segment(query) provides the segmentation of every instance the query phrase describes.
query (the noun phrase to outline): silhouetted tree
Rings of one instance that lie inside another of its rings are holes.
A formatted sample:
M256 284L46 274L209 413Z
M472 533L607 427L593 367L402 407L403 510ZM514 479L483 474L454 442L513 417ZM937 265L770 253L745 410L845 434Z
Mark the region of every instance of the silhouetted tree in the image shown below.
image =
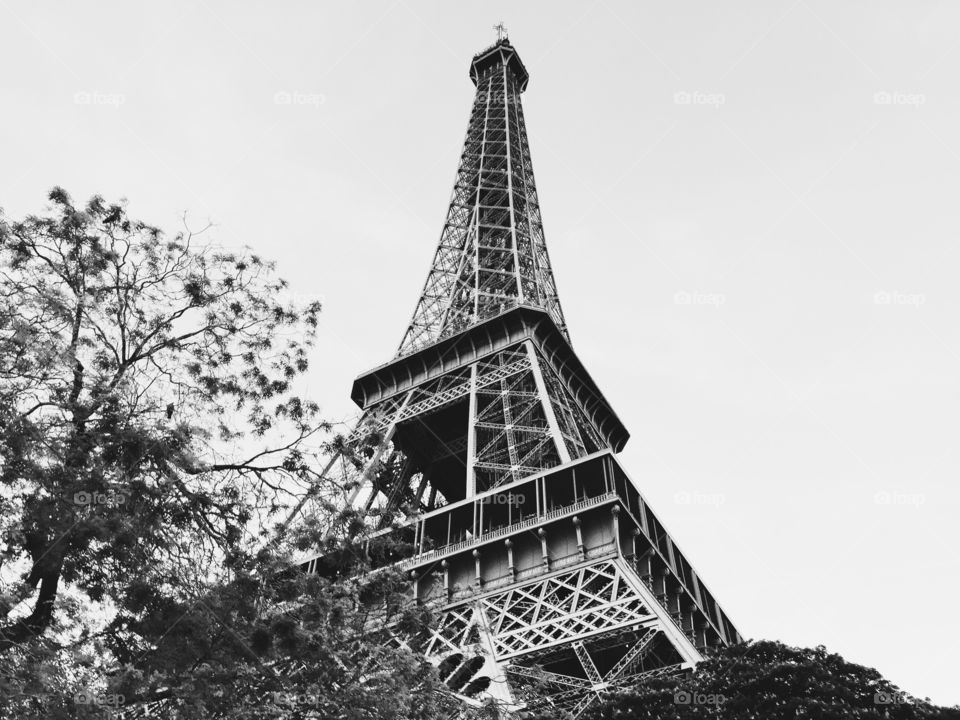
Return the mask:
M650 680L627 692L612 694L590 707L582 720L690 720L707 718L729 720L796 720L800 718L823 720L958 720L960 710L933 706L927 701L914 698L902 692L873 669L851 663L821 647L810 649L792 648L776 642L760 641L730 647L705 660L686 676ZM546 714L541 718L563 717Z

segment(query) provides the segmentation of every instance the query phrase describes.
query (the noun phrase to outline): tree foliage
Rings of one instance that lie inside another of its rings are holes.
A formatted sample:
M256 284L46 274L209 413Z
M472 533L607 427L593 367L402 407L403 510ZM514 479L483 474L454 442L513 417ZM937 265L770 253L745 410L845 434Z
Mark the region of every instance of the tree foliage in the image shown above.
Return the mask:
M289 573L292 546L321 546L324 540L312 527L280 544L270 533L299 494L320 482L309 455L324 429L314 404L295 394L296 380L306 369L320 305L285 303L285 286L271 264L252 253L216 250L188 228L170 238L153 226L129 218L124 204L109 204L97 196L79 207L60 188L51 191L49 212L19 221L0 220L0 685L7 717L102 717L102 711L126 703L164 699L164 717L209 717L214 710L235 717L312 717L349 698L349 718L380 717L387 705L412 718L435 694L399 707L397 687L428 687L433 675L412 651L363 642L360 630L370 619L354 597L360 590L350 568L336 581ZM397 589L382 574L366 582L362 592L390 597Z
M129 219L123 206L95 198L78 209L63 190L52 191L50 214L0 226L0 482L4 517L2 558L5 570L23 561L27 568L20 581L5 587L2 610L10 620L0 631L0 649L39 635L49 626L60 584L77 586L95 602L108 598L135 614L144 602L143 584L156 582L143 572L159 557L193 559L198 548L224 553L238 546L255 506L269 508L273 487L267 474L305 474L298 447L314 430L315 407L291 393L294 378L305 370L319 305L295 308L279 302L284 284L272 276L272 267L254 255L197 247L194 233L185 232L167 240L157 228ZM279 444L254 450L280 419L295 430ZM31 612L10 618L27 601Z
M873 669L851 663L823 648L800 649L767 640L738 645L723 650L699 664L689 675L681 678L661 678L648 681L629 691L612 695L588 710L583 720L689 720L715 718L726 720L794 720L801 718L826 720L960 720L960 709L938 707L904 693Z
M341 577L331 578L291 571L287 556L251 557L234 580L191 603L173 605L149 618L150 627L140 627L135 634L144 646L163 633L155 651L138 647L141 658L111 680L110 692L129 698L162 699L162 716L194 720L215 717L243 720L257 718L336 718L363 720L390 717L428 720L441 717L441 708L450 702L432 667L418 651L417 639L424 636L430 615L403 600L408 597L408 580L397 572L368 573L362 558L352 558ZM399 648L383 630L388 624L409 646Z

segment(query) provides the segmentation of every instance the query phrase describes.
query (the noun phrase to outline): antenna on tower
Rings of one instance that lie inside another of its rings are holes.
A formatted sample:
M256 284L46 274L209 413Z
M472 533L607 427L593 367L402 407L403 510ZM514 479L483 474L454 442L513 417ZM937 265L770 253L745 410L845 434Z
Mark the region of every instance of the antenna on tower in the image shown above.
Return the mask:
M497 41L500 42L507 38L507 29L502 21L496 25L492 27L497 33Z

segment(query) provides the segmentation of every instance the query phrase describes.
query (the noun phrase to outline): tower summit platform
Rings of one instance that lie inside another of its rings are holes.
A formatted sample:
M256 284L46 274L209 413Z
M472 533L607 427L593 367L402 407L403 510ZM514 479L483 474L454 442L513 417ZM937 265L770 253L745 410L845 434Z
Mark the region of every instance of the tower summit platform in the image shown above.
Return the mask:
M517 91L521 93L526 90L529 79L529 75L516 50L505 36L492 46L474 56L470 68L470 77L476 86L479 86L486 72L495 68L506 67L515 79Z

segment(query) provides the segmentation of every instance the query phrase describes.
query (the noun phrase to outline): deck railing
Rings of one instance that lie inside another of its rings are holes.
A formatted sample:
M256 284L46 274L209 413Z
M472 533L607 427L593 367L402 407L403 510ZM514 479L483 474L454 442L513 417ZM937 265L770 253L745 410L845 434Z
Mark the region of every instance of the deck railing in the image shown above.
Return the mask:
M615 499L619 496L614 492L609 492L601 495L556 508L540 515L533 516L522 521L498 528L478 536L428 550L422 553L418 553L402 561L399 566L404 568L453 554L474 546L528 529L567 515L582 511Z

